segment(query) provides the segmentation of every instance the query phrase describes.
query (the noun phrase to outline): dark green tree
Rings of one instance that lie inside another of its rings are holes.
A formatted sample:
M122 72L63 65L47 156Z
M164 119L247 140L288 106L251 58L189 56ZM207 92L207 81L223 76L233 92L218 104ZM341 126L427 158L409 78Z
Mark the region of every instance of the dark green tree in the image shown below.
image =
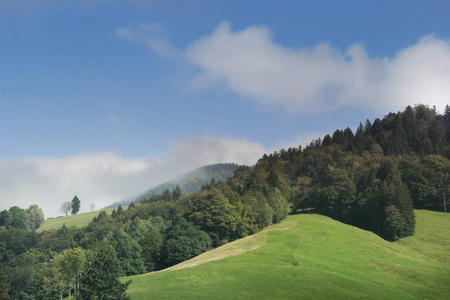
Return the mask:
M356 189L354 184L350 178L348 172L344 169L329 167L327 171L324 174L322 181L323 187L321 193L322 199L319 200L320 205L318 211L319 211L336 219L347 223L351 223L351 210L355 197Z
M172 196L172 192L167 188L166 188L163 193L163 200L166 201L171 202L173 200Z
M119 263L116 257L116 253L111 245L102 242L98 246L97 250L88 258L85 271L84 272L81 279L80 290L80 299L87 300L108 300L112 299L119 300L127 300L131 298L125 293L131 281L122 283L118 280L121 272Z
M338 129L333 134L332 139L333 143L338 144L343 144L345 139L344 138L344 133L343 131Z
M325 147L332 145L333 142L331 137L328 133L324 138L322 142L322 145Z
M391 206L386 207L385 211L384 232L384 236L389 239L392 240L396 240L399 232L401 231L404 223L404 219L402 215L399 211L394 205L389 205Z
M211 249L212 243L210 238L207 233L197 228L191 223L181 219L177 223L166 230L166 236L167 238L164 244L162 254L163 252L162 263L165 268L166 267L171 266L184 261Z
M366 138L364 132L365 131L364 127L360 121L360 124L356 132L354 142L355 149L357 154L362 154L365 149L366 151Z
M31 227L33 227L26 211L17 206L12 206L9 210L11 218L9 226L13 228L28 229L26 230L35 229Z
M349 151L353 150L354 142L354 135L352 131L348 126L344 131L343 133L344 145L343 143L344 149L344 150Z
M139 244L141 245L142 252L142 256L145 265L148 271L153 271L158 269L158 265L160 260L163 243L163 237L159 230L153 229L142 236L139 240Z
M435 152L436 153L440 153L446 142L447 136L446 128L443 117L441 116L437 116L430 122L429 131L429 135L431 142L433 145Z
M121 205L120 204L117 210L117 216L119 216L123 214L123 209Z
M443 193L446 192L450 179L450 161L447 159L439 155L430 155L423 158L422 161L423 175L426 179L426 185L427 191L426 198L426 202L427 207L433 209L443 211Z
M411 149L408 143L408 135L404 128L404 126L401 119L399 115L395 115L397 116L394 119L394 128L389 137L388 141L392 149L388 149L390 150L390 154L397 154L402 155L407 154L411 152Z
M233 239L237 226L238 221L240 217L236 208L230 204L228 200L219 189L213 189L210 191L204 191L198 194L193 200L193 213L189 216L189 220L193 222L197 226L204 231L207 232L212 239L215 246L225 243Z
M383 231L382 236L387 239L392 240L408 236L412 236L414 234L415 226L415 219L412 202L409 192L405 184L401 182L395 174L394 177L387 180L391 183L384 185L384 197L386 200L385 213L383 223Z
M74 246L74 240L73 235L70 229L63 223L63 226L55 232L51 234L46 235L41 241L40 246L43 249L50 249L56 252L60 252L66 249L68 249Z
M80 201L76 195L72 200L71 202L71 206L72 210L71 209L71 214L74 215L78 213L80 209Z
M172 197L173 201L176 201L180 199L182 195L182 193L181 189L179 185L177 185L175 189L172 192Z
M141 257L141 247L136 240L122 230L115 230L113 240L112 238L111 245L113 246L119 260L119 264L122 271L122 275L127 275L125 276L141 274L146 271L143 261Z
M399 168L402 174L402 178L405 183L410 191L414 206L417 209L428 209L432 207L432 203L430 203L428 195L432 188L432 184L430 184L428 176L424 176L424 167L419 156L405 156L400 160L399 164ZM434 174L434 168L433 171Z

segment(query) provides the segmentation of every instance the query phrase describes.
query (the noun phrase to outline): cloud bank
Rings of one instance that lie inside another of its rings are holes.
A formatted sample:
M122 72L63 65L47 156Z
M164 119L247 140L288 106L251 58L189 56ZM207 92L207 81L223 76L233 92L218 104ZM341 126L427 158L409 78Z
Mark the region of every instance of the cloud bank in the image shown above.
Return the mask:
M353 43L345 53L323 42L311 48L290 49L272 41L270 32L265 26L253 26L241 31L233 32L229 23L223 23L210 35L202 38L190 44L184 54L185 59L193 66L198 69L198 73L192 83L193 88L210 88L218 83L225 84L229 89L244 97L251 98L263 105L274 105L301 112L315 113L346 107L376 109L380 111L403 110L406 106L420 103L437 106L441 111L450 100L450 43L430 35L422 38L415 44L399 51L392 57L381 57L370 58L362 45Z
M9 160L0 160L0 211L15 205L26 208L35 203L42 208L46 217L54 217L62 214L58 211L62 202L71 201L76 194L81 201L81 212L89 211L92 202L99 209L120 200L139 193L146 189L199 167L210 164L232 162L240 164L253 165L267 151L260 144L247 141L227 138L191 138L173 142L171 147L162 158L154 158L126 159L115 153L108 153L82 154L61 158L38 157Z

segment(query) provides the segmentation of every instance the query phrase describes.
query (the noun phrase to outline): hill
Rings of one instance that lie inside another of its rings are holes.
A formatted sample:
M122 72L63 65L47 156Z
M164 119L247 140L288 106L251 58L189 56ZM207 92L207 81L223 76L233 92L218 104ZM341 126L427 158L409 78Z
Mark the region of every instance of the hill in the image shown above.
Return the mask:
M221 164L215 164L206 166L193 170L165 183L153 187L145 191L138 196L134 196L112 204L105 208L114 208L120 205L125 206L129 205L132 201L134 204L139 203L143 200L157 194L161 194L164 190L168 189L171 191L175 189L178 184L183 194L189 194L197 192L201 189L202 186L208 183L213 179L216 181L221 181L225 182L229 177L233 176L234 172L239 166L239 165L232 163L227 164L223 163Z
M343 298L443 298L450 290L443 282L448 280L448 221L445 214L428 214L413 209L445 210L442 195L450 193L450 106L442 116L422 104L360 126L355 134L348 128L314 141L309 146L285 149L263 156L253 167L239 166L225 182L210 181L198 193L184 194L180 189L166 190L126 209L113 210L109 216L104 210L84 227L63 226L58 230L45 231L40 234L29 230L40 221L37 207L28 213L15 207L0 213L0 275L0 292L12 298L55 299L71 295L74 280L60 272L62 254L70 252L80 257L77 269L81 274L81 289L90 290L93 286L87 275L98 270L89 260L99 250L117 257L117 275L129 276L166 269L188 260L214 248L219 252L210 252L186 264L196 264L207 261L220 260L186 269L155 273L149 283L137 276L130 292L138 299L149 294L155 297L222 298L250 297L288 298L303 295L307 298L335 298L335 294ZM322 214L292 216L282 225L285 230L270 230L253 236L270 225L280 223L288 214L300 212ZM417 225L426 224L414 238L417 213ZM409 236L409 240L389 243ZM246 253L226 258L229 254Z
M417 237L409 237L407 242L391 243L370 232L335 221L325 216L304 214L290 216L280 224L271 226L259 233L212 250L168 270L124 278L133 280L128 291L132 299L179 299L260 299L356 299L404 299L409 298L445 299L450 293L450 264L437 260L435 255L424 255L410 245L419 245L430 228L425 225L437 219L446 233L443 245L449 245L450 218L446 215L432 212L417 211ZM439 255L444 256L449 254L448 249L442 249ZM193 267L174 270L190 265L198 265ZM433 239L428 241L430 248L434 243Z
M100 211L92 211L94 212L89 212L73 215L68 216L49 219L45 220L41 227L36 230L37 232L41 232L52 229L57 229L61 228L64 224L68 227L75 226L79 228L86 226L91 222L94 217L97 217ZM105 209L106 213L110 215L114 209Z

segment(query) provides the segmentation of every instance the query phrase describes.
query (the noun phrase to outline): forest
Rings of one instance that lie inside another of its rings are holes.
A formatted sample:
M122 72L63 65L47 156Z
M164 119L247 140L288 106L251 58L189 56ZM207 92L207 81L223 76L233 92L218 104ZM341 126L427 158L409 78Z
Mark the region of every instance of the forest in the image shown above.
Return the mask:
M109 215L103 210L87 226L53 229L39 233L35 231L44 221L42 211L35 205L26 210L14 206L0 213L0 299L61 299L68 296L77 299L94 299L98 293L110 295L112 299L127 299L126 290L128 283L119 283L118 277L160 270L191 258L216 247L260 231L269 225L279 222L289 214L314 213L325 215L342 222L373 232L390 241L413 235L415 226L414 209L446 211L445 195L450 194L450 106L446 107L444 114L437 113L436 109L421 105L409 106L402 112L390 113L382 119L368 120L353 132L350 128L336 130L333 134L314 140L306 147L294 147L263 155L254 166L241 166L224 182L213 179L196 193L183 194L179 186L125 207L120 206Z

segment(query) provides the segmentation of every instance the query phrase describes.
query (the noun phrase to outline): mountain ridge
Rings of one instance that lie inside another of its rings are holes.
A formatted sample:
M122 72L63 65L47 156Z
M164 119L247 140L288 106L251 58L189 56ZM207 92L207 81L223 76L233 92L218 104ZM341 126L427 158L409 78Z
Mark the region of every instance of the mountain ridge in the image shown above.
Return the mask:
M111 208L115 208L119 206L126 206L132 203L136 204L154 195L162 193L165 189L174 190L178 184L183 194L188 194L198 192L202 186L208 183L213 179L216 181L226 181L228 177L233 176L234 172L239 166L237 163L219 163L217 164L213 164L200 167L186 173L180 175L168 181L149 188L138 195L129 197L105 207L106 209Z

